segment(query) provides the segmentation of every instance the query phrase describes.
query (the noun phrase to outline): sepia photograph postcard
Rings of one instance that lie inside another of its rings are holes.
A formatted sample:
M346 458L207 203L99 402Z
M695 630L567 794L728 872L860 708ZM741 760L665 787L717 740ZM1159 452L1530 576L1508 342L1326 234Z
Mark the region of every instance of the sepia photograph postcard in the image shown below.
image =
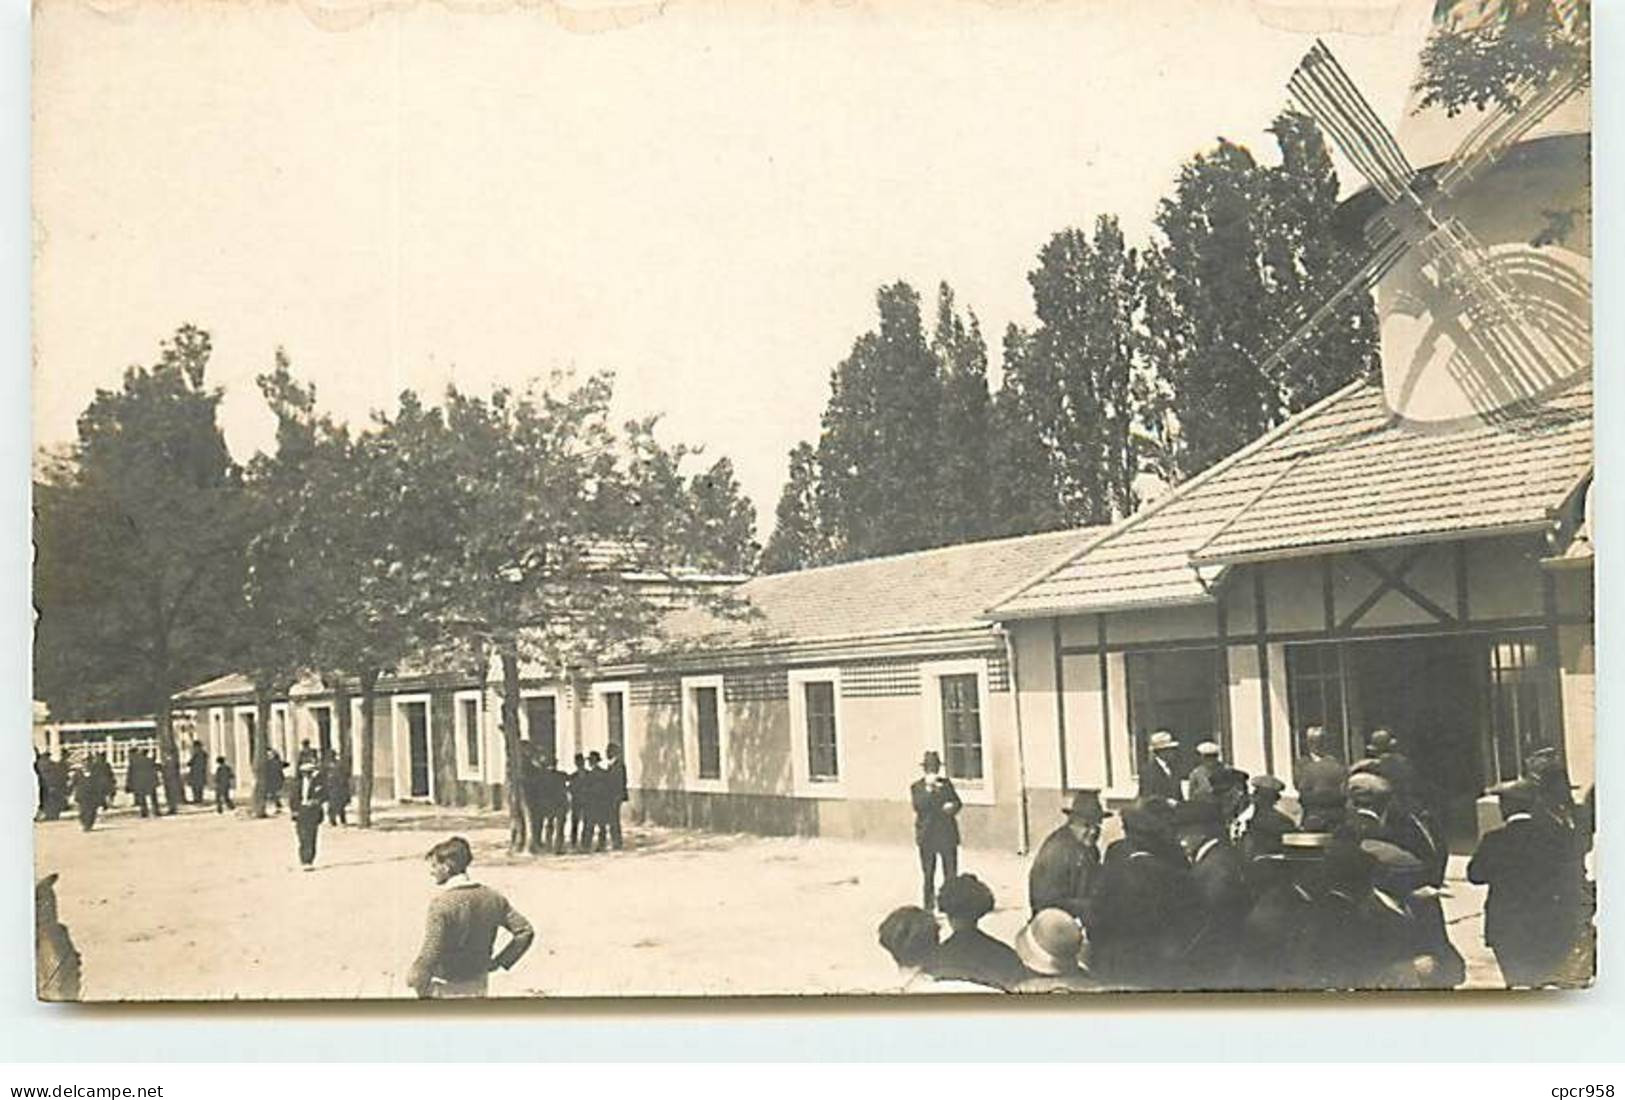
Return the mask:
M36 996L47 1003L702 997L1076 994L1587 989L1595 982L1591 6L1588 0L589 0L549 3L185 0L37 0L33 16L32 730L34 887Z

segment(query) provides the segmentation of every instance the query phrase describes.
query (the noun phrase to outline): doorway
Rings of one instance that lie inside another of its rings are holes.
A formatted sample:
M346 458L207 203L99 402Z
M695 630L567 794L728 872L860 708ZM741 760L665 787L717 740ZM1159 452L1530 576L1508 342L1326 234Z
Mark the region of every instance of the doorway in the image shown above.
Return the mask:
M432 798L428 700L425 696L396 700L396 722L395 747L398 754L395 772L400 788L398 795L399 800Z
M523 698L525 727L527 739L543 756L558 760L557 714L557 699L551 695L530 695Z

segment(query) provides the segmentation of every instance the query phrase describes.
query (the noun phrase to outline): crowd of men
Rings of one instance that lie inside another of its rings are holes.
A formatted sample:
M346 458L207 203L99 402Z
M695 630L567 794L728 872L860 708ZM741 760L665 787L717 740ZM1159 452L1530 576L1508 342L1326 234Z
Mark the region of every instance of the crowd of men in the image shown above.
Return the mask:
M1465 962L1448 935L1442 904L1448 853L1432 793L1390 732L1377 729L1366 740L1367 757L1346 765L1328 746L1324 730L1311 728L1292 773L1300 817L1286 812L1283 781L1269 774L1251 777L1224 762L1217 744L1201 743L1196 767L1183 774L1178 741L1165 731L1151 735L1136 798L1121 808L1122 837L1099 849L1108 810L1095 790L1078 791L1033 858L1028 883L1032 917L1011 948L981 931L976 923L994 908L993 892L975 876L958 874L958 796L936 753L927 753L911 791L923 880L922 906L897 909L880 925L880 942L898 964L903 991L1121 989L1170 990L1452 988L1466 980ZM1530 754L1522 777L1495 788L1503 824L1483 837L1467 868L1468 881L1488 887L1483 934L1510 988L1584 983L1592 976L1594 892L1584 870L1594 819L1594 792L1577 806L1560 756L1548 749Z
M628 801L627 773L619 744L610 742L604 755L596 751L575 754L573 771L567 774L558 768L556 759L539 746L529 744L521 758L520 782L528 827L528 846L530 853L603 852L608 846L620 851L624 845L620 807Z

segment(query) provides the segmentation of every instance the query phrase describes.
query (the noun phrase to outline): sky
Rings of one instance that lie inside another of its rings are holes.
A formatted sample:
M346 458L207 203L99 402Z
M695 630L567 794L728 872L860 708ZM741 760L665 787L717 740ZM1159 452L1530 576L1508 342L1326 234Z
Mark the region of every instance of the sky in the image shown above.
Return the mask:
M253 383L281 346L335 416L359 424L406 388L520 386L559 370L616 372L618 413L663 416L662 437L732 459L767 536L792 445L816 438L832 370L875 319L875 289L904 278L931 303L942 279L979 315L995 363L1004 326L1032 321L1027 273L1050 234L1112 212L1137 242L1183 161L1225 135L1272 159L1265 127L1286 102L1285 80L1320 33L1386 119L1399 119L1432 0L939 0L379 6L351 3L97 3L43 0L34 9L34 445L70 442L79 412L131 364L155 361L160 341L188 321L211 331L226 440L240 461L272 443L273 425Z

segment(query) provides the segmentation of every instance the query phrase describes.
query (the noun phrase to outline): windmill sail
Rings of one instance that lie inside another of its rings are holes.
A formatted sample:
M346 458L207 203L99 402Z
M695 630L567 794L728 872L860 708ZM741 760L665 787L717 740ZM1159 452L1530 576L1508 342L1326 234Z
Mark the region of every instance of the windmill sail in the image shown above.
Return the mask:
M1291 95L1386 202L1365 228L1369 249L1347 281L1309 308L1291 335L1265 359L1266 369L1303 350L1354 295L1375 288L1381 324L1385 395L1396 415L1430 423L1492 416L1507 405L1532 399L1584 376L1590 365L1588 241L1571 248L1548 240L1532 221L1558 197L1590 211L1584 142L1527 144L1555 112L1582 97L1589 74L1566 70L1543 84L1516 88L1513 104L1455 124L1454 155L1434 169L1427 185L1404 150L1324 43L1316 42L1289 80Z

